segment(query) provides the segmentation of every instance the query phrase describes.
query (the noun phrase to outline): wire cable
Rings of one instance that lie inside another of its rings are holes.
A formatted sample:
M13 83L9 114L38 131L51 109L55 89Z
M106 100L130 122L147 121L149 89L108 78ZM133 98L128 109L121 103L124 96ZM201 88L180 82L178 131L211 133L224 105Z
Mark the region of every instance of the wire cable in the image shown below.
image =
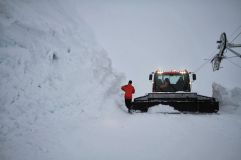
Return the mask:
M241 68L241 66L236 63L233 62L228 59L226 59L227 61L239 68Z
M241 35L241 31L231 42L231 43Z
M224 57L224 59L228 59L240 57L238 56L231 56L229 57Z
M209 64L209 60L207 60L202 64L198 67L198 68L194 70L194 73L200 72L198 71L201 70L208 62Z
M213 51L212 54L211 53L209 58L204 60L206 62L203 63L198 67L194 70L194 74L195 73L199 72L202 68L204 68L205 65L208 64L213 56L213 53L214 55L216 51Z
M232 37L236 34L237 30L238 32L240 28L241 30L241 25L237 27L231 35L230 37Z

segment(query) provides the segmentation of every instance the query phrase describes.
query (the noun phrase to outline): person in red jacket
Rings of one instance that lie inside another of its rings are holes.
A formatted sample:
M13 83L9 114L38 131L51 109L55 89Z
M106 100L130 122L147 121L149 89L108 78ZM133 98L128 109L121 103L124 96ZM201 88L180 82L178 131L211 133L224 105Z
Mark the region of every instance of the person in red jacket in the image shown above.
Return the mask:
M125 104L128 109L129 114L130 113L132 108L131 109L132 103L132 94L136 93L135 92L135 89L132 85L132 81L130 80L128 84L121 87L121 88L125 93L124 97L125 99Z

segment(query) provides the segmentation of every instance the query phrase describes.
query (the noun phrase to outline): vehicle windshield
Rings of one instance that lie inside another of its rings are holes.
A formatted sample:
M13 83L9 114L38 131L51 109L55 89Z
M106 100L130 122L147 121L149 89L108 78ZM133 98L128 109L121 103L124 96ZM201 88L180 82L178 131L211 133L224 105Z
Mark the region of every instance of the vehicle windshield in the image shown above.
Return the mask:
M156 74L155 75L153 87L153 90L157 92L169 92L186 91L190 91L189 76L189 74L177 74L179 73L171 74L163 74L165 73L159 74L158 73ZM164 83L165 85L165 81L169 81L169 85L166 87L165 88L161 87Z
M158 75L158 80L162 81L163 83L164 81L164 80L168 78L171 84L175 84L179 81L177 80L182 80L183 81L184 80L184 76L182 74L178 75L174 74L176 75L171 74L173 75L169 74L161 74L163 75Z

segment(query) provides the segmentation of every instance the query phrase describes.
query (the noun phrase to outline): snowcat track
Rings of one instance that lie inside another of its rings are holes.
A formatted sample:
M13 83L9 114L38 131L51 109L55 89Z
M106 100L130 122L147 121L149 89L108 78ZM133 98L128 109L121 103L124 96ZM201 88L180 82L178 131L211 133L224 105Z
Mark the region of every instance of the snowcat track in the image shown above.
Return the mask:
M175 110L177 110L181 112L195 112L210 113L214 113L218 112L218 102L191 102L187 101L179 102L168 102L165 101L161 102L133 102L132 109L135 110L139 110L143 112L147 112L149 108L160 104L172 106Z
M159 94L159 98L157 93L149 93L148 95L136 98L135 98L133 103L132 104L132 109L135 110L139 110L143 112L147 112L149 108L160 104L164 105L168 105L181 112L191 112L210 113L214 113L218 112L219 108L219 104L215 99L215 98L203 96L195 94L180 94L170 93L170 95L168 95L173 97L171 98L167 98L167 94Z

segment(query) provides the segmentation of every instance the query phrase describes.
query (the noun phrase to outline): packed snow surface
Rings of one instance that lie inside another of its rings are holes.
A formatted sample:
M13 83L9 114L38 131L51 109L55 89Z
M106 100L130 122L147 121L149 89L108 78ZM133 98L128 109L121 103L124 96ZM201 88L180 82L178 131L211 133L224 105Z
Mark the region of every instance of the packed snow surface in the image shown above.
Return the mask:
M236 160L241 159L241 88L228 89L216 83L213 84L213 94L220 102L220 110L218 114L182 114L169 107L160 105L152 108L146 113L127 114L119 87L124 83L124 76L112 70L111 62L105 50L98 45L90 28L81 19L78 9L77 1L44 0L36 1L0 0L0 160L86 160L91 159L106 160L110 159L129 160L136 159L140 160L191 159L201 160L205 159L220 160Z

